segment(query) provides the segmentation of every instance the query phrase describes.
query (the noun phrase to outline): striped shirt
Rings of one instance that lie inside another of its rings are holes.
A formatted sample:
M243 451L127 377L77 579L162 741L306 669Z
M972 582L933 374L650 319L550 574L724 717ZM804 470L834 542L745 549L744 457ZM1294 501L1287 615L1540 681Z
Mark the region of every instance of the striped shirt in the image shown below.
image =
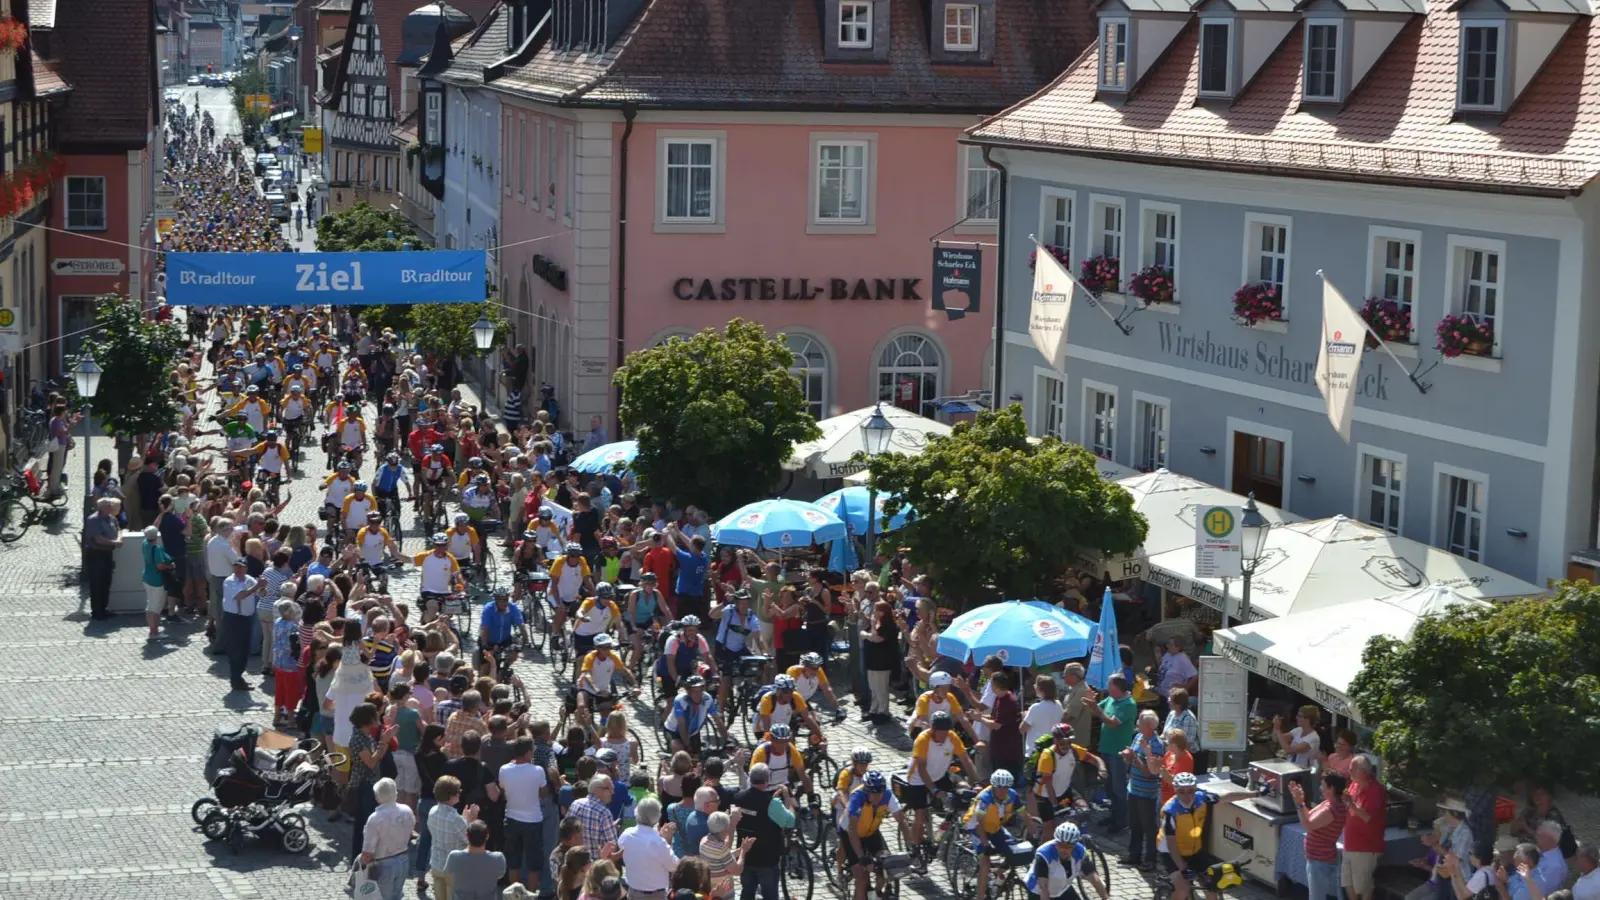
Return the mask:
M1152 799L1159 799L1160 791L1160 780L1158 776L1150 773L1146 765L1147 761L1160 759L1165 754L1165 746L1158 738L1151 736L1147 738L1140 734L1136 734L1130 748L1135 756L1129 765L1127 791L1129 796Z
M1316 816L1326 808L1331 808L1332 820L1322 827L1306 831L1304 849L1306 858L1311 861L1322 862L1333 862L1337 860L1336 845L1343 830L1348 814L1348 808L1342 801L1327 799L1310 811L1309 815Z
M267 588L257 597L257 614L274 612L276 603L282 598L280 592L282 585L293 577L294 572L274 566L267 568L261 577Z
M466 733L474 731L482 735L487 733L487 727L481 718L474 713L462 710L452 714L446 724L445 749L448 757L454 759L462 756L461 742Z

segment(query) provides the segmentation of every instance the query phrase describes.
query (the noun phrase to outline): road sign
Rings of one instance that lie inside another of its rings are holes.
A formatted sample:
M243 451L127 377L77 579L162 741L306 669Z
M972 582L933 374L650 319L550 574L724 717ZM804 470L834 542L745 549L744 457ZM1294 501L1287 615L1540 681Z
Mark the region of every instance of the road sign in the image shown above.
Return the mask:
M53 274L71 276L102 275L118 275L124 272L126 267L123 260L115 258L104 259L64 258L54 260L51 267Z
M306 127L303 131L303 150L309 154L323 152L323 133L321 127Z
M250 95L246 95L246 108L258 110L265 112L270 112L272 103L270 95L264 94L254 94Z
M20 353L22 349L22 339L20 326L15 311L9 308L0 308L0 354L13 354Z
M1242 575L1242 533L1240 528L1241 508L1236 506L1196 506L1195 575L1199 578L1236 578Z

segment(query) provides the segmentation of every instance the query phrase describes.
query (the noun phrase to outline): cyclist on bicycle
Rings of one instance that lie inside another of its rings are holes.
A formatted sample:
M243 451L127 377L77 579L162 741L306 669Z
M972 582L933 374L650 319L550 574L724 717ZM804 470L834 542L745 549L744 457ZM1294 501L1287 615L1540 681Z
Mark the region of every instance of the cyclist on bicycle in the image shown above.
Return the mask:
M352 403L347 406L345 419L338 432L340 449L350 458L355 466L360 466L362 452L367 442L367 428L359 405Z
M805 701L798 696L794 679L785 674L776 676L770 690L764 692L757 704L754 713L754 729L758 734L780 725L792 727L802 721L812 729L813 733L822 736L822 730ZM821 737L823 744L826 739Z
M325 517L337 520L345 499L351 494L355 481L351 474L351 468L348 461L341 461L333 473L321 484L325 490L324 505ZM329 527L334 527L331 522Z
M496 651L506 648L505 664L508 668L515 660L517 655L513 639L520 636L525 643L528 638L527 628L520 608L510 602L510 592L504 588L496 588L493 602L485 605L481 614L478 641L480 659L496 660Z
M623 632L630 642L629 669L636 665L642 657L645 641L650 638L648 634L653 624L664 628L668 620L665 603L657 586L657 575L653 572L644 572L639 577L640 585L629 593L626 615L623 620Z
M474 476L471 484L462 491L460 498L460 510L474 523L480 522L490 517L490 512L497 506L498 500L489 475L480 473Z
M823 656L814 652L808 652L801 656L799 664L789 668L786 673L795 682L797 695L807 703L814 705L813 698L817 691L821 691L833 709L838 710L838 701L832 690L825 670Z
M706 640L699 633L700 619L691 614L679 621L679 631L668 636L657 663L657 673L662 679L662 696L672 697L676 694L678 680L701 676L702 670L712 676L716 675L715 662Z
M250 449L249 454L255 458L259 472L269 474L286 483L289 481L287 464L288 452L286 447L279 443L277 431L268 430L262 434L262 441ZM266 480L259 476L257 480Z
M759 654L760 621L751 607L751 597L748 591L741 588L733 592L733 602L713 605L709 617L718 622L714 644L714 652L719 668L724 674L718 685L718 698L720 703L727 704L731 677L738 669L739 660L746 655Z
M712 722L725 745L728 739L727 731L721 720L718 707L714 698L705 692L705 679L698 675L692 675L684 679L681 691L674 696L669 711L662 724L662 730L668 738L673 752L686 751L694 755L700 755L702 747L701 735L707 722Z
M446 599L456 591L464 589L459 563L448 551L448 536L441 531L431 537L432 550L414 555L413 561L420 571L420 596L422 603L424 625L438 616Z
M583 712L581 720L586 726L590 726L589 712L614 699L612 684L614 678L620 677L636 688L637 682L632 673L625 667L615 651L616 641L610 634L602 633L594 637L592 644L593 649L585 653L581 661L580 671L575 683L577 708Z
M576 664L595 647L597 638L609 634L614 626L622 620L622 612L616 601L616 590L612 584L602 581L595 586L594 595L583 600L575 611L575 624L573 630L573 652L576 672Z
M551 579L547 599L554 609L552 636L564 637L564 625L568 616L575 614L581 597L593 589L593 584L590 567L583 557L581 544L571 542L565 545L564 555L551 562L549 573Z
M1093 858L1081 844L1081 831L1075 823L1065 822L1054 830L1054 839L1037 850L1026 881L1027 890L1039 900L1087 900L1076 890L1076 880L1081 877L1088 879L1102 900L1109 900L1109 890L1100 873L1095 870Z
M1172 777L1175 794L1163 807L1160 814L1160 834L1164 836L1165 846L1174 868L1172 877L1173 889L1171 900L1189 900L1192 894L1190 879L1219 861L1204 851L1204 832L1211 808L1217 801L1216 795L1198 789L1196 775L1184 771ZM1205 889L1208 900L1219 900L1221 893L1208 884Z
M1074 805L1084 805L1073 785L1077 767L1080 762L1086 762L1097 768L1104 783L1107 771L1104 761L1082 746L1074 743L1074 728L1068 723L1059 723L1053 727L1048 738L1041 738L1037 743L1048 745L1037 748L1032 765L1033 775L1031 801L1034 805L1033 815L1040 821L1041 832Z
M251 384L246 390L246 396L224 411L223 416L243 415L248 423L258 432L265 429L267 420L271 414L271 407L260 395L259 385Z
M378 565L388 558L399 558L400 552L392 536L382 525L381 513L374 510L367 513L367 524L356 533L355 542L362 562L368 565Z
M459 473L457 488L461 490L466 490L479 474L487 474L485 459L475 456L468 459L467 466Z
M766 739L757 744L750 757L749 764L766 763L772 774L772 783L789 784L792 792L798 795L812 795L810 774L806 770L803 758L793 741L793 732L787 724L776 724L766 734Z
M353 538L355 534L366 523L368 513L378 511L374 497L368 493L368 484L363 481L354 481L351 486L351 493L345 497L341 505L340 521L346 533L346 538Z
M863 783L865 776L870 769L873 758L872 751L864 747L859 747L852 751L850 764L841 769L835 781L832 807L836 816L842 813L850 794Z
M996 769L990 776L989 785L978 793L965 815L963 825L971 840L971 847L977 855L977 900L984 900L987 894L991 854L1009 858L1017 841L1005 827L1013 819L1022 813L1022 799L1013 788L1014 777L1008 769Z
M907 732L914 736L926 727L933 713L945 712L962 725L962 731L970 734L970 722L959 701L952 691L953 677L947 672L937 671L930 674L928 680L929 690L922 693L917 699L913 713L906 721Z
M442 498L446 480L451 469L450 459L444 453L442 444L434 443L429 446L427 452L420 458L419 465L421 486L420 491L423 498L425 516L432 513Z
M874 770L864 774L861 786L852 791L838 820L840 844L846 863L853 870L854 900L865 900L870 872L869 859L887 855L888 847L880 831L883 821L892 814L904 835L907 831L906 819L898 801L888 789L888 783L884 773ZM881 897L885 893L884 876L880 873L876 894Z
M306 388L303 380L293 380L289 382L288 393L280 403L280 419L285 431L303 436L305 421L310 409L310 404L306 397Z
M390 500L397 505L401 502L399 487L403 482L407 491L407 501L414 499L415 493L408 474L402 464L400 454L391 451L377 468L372 481L373 493L378 498L381 509L385 500Z
M454 517L452 526L446 533L448 540L448 552L458 560L467 559L474 565L481 566L483 562L484 544L475 528L470 525L468 514L458 512Z
M525 533L524 538L531 538L531 543L538 549L540 562L561 555L565 546L559 527L555 524L553 510L542 506L537 512L537 522Z
M906 775L905 799L907 807L912 810L912 846L918 847L922 845L928 809L934 793L948 793L956 788L950 776L952 765L958 762L969 776L977 771L959 736L952 733L953 718L948 712L936 712L930 718L930 727L915 739Z

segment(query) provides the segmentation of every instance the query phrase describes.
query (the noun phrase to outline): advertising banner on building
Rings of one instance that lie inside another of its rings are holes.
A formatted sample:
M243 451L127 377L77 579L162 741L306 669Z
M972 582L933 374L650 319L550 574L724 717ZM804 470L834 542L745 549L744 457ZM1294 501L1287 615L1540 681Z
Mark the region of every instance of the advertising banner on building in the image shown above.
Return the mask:
M1034 345L1053 369L1062 370L1064 366L1071 301L1077 284L1046 248L1036 245L1036 267L1031 300L1029 331Z
M303 150L309 154L320 154L323 150L323 133L321 127L306 127L302 132Z
M278 306L295 305L357 305L482 302L485 298L486 254L482 249L466 250L330 253L172 253L167 255L167 298L170 305Z
M982 287L981 252L979 248L934 246L932 309L943 311L951 321L962 319L966 314L979 312Z
M1364 320L1355 312L1334 285L1324 277L1323 290L1322 332L1316 369L1315 383L1324 400L1329 421L1345 442L1349 444L1358 379L1368 327Z

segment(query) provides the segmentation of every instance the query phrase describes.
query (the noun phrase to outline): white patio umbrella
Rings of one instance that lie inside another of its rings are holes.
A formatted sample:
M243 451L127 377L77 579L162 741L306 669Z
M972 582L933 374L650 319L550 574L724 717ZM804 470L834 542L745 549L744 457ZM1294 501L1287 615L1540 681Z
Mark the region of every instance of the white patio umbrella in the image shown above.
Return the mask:
M1116 480L1133 496L1134 509L1146 517L1148 530L1144 544L1130 555L1094 560L1099 572L1108 572L1113 580L1146 577L1149 557L1180 548L1192 548L1196 541L1194 506L1243 506L1247 498L1199 480L1163 469ZM1275 525L1302 520L1298 517L1270 506L1258 504L1261 514Z
M1472 599L1514 598L1544 593L1539 587L1462 557L1342 516L1292 524L1272 528L1252 581L1250 620L1277 617L1346 604L1438 583ZM1221 580L1195 578L1192 545L1150 557L1146 580L1220 610L1225 608L1234 617L1242 587L1236 580L1230 587L1226 601Z
M823 434L815 440L795 444L791 458L783 465L789 471L803 471L814 478L825 479L843 478L862 471L866 466L851 459L855 453L866 450L861 426L879 407L874 405L817 422ZM895 426L890 438L889 451L908 455L919 454L925 448L930 437L947 435L952 431L948 425L884 403L881 407L883 415Z
M1438 615L1455 606L1486 606L1485 602L1446 585L1432 584L1408 591L1246 624L1213 633L1216 652L1263 676L1290 687L1333 711L1361 720L1348 697L1349 686L1361 669L1364 649L1373 637L1386 636L1409 642L1422 618Z

